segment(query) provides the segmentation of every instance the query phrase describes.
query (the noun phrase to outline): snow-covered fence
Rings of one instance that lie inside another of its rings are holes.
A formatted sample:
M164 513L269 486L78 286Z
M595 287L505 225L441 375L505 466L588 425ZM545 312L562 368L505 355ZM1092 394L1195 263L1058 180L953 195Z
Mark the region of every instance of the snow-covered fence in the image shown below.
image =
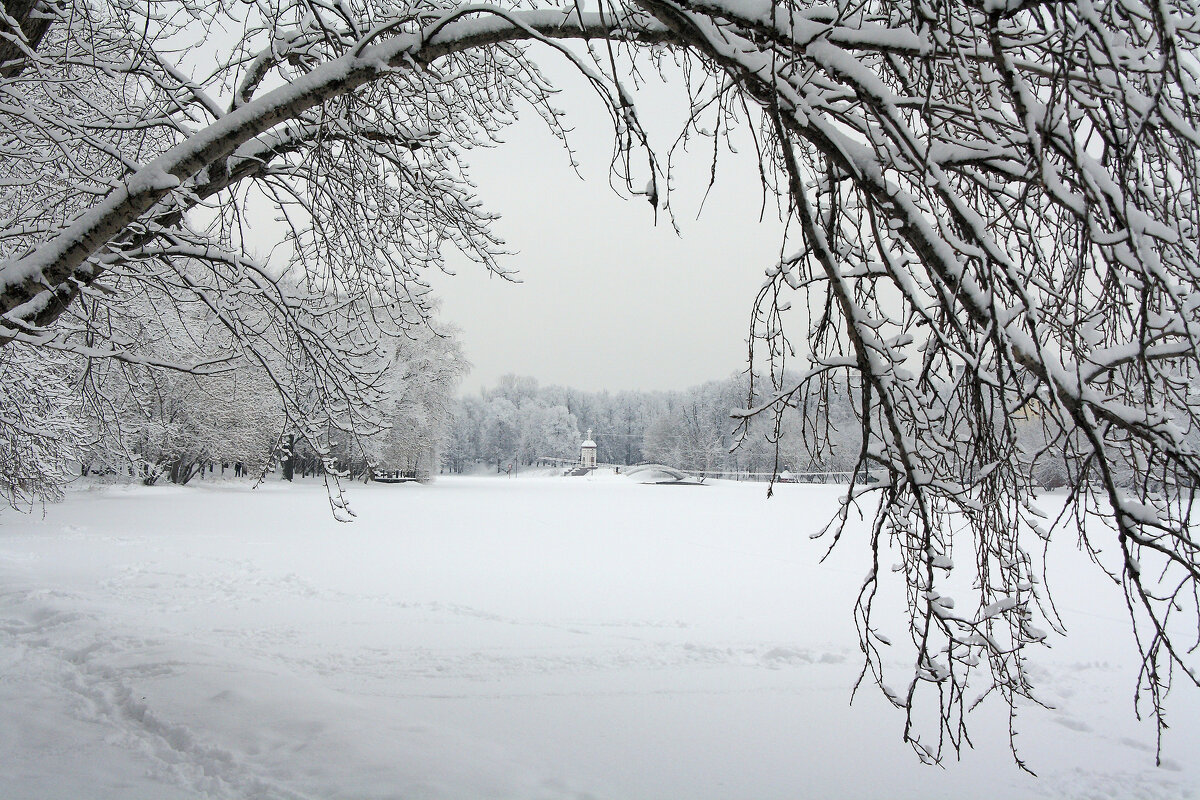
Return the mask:
M786 470L778 472L730 470L691 470L671 467L672 470L692 477L744 481L759 481L764 482L773 480L784 483L812 483L819 484L849 482L854 471L807 471L797 472ZM540 466L550 466L566 468L579 466L579 459L548 457L538 457L535 463ZM631 465L608 463L598 463L596 468L609 468L619 472L633 470L640 467L661 466L653 462L641 462ZM874 483L879 479L869 473L860 472L858 478L859 482Z
M814 483L818 484L848 482L854 473L850 471L816 471L794 472L790 471L770 472L727 470L678 470L692 476L704 478L724 479L740 481L773 481L785 483ZM860 472L858 478L860 482L874 483L878 479L869 474Z

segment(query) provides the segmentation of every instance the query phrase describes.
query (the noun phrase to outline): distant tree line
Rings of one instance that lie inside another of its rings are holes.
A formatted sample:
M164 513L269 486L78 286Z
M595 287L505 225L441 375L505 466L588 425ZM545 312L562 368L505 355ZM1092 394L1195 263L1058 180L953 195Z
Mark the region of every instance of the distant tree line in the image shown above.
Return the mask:
M421 326L386 340L386 356L380 378L379 424L365 430L330 422L318 442L327 443L325 454L318 452L310 439L297 439L291 454L293 469L302 476L321 474L330 469L353 480L370 480L378 471L401 474L423 480L439 472L444 442L449 434L460 382L469 367L454 329L438 324L431 327Z
M475 466L533 465L541 458L577 459L581 442L589 429L597 445L598 461L622 466L653 462L701 472L770 474L777 470L841 471L850 469L858 455L860 439L848 393L835 398L810 421L828 420L832 435L818 448L805 441L802 419L794 417L778 432L763 419L750 419L739 425L730 412L746 406L750 393L749 377L740 374L677 391L590 392L558 386L541 387L534 378L506 375L494 387L459 400L444 453L445 468L459 473Z
M483 466L500 469L536 465L540 459L577 459L582 440L590 429L600 463L627 465L652 462L701 473L763 476L781 473L847 473L854 469L862 449L861 395L845 381L832 381L820 391L791 399L796 412L775 420L759 414L742 420L734 411L765 401L746 373L676 391L586 391L553 385L541 386L534 377L504 375L495 386L461 398L454 406L442 452L442 470L456 474ZM1061 431L1036 403L1018 410L1011 421L1018 433L1018 446L1036 481L1045 489L1061 488L1090 466L1069 447L1062 447ZM1131 471L1124 480L1135 480Z
M415 313L406 327L357 320L355 329L368 333L353 344L355 364L361 376L353 398L343 399L324 382L344 380L272 331L251 309L242 309L246 325L262 324L257 349L242 348L227 324L203 304L172 304L154 290L136 292L124 303L94 308L87 297L78 305L85 318L63 317L57 325L68 346L47 355L22 341L0 349L0 501L17 508L57 497L72 478L94 475L141 482L185 484L205 474L260 476L289 459L300 475L327 473L363 478L382 468L425 477L437 471L441 441L446 434L461 377L468 368L454 329ZM88 358L88 328L101 323L122 346L123 358ZM333 336L338 321L328 323Z

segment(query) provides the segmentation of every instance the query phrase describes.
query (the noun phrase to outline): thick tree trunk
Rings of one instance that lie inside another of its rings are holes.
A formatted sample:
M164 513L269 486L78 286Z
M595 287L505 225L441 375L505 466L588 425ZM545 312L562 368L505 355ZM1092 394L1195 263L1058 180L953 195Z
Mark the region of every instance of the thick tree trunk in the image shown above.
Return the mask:
M289 434L284 437L284 456L281 460L282 477L289 482L294 480L295 455L294 457L295 438L293 434Z
M36 50L50 27L56 13L52 6L44 0L3 0L3 7L6 18L0 18L0 78L12 78L21 74L27 65L24 53L18 41L23 39L30 50Z

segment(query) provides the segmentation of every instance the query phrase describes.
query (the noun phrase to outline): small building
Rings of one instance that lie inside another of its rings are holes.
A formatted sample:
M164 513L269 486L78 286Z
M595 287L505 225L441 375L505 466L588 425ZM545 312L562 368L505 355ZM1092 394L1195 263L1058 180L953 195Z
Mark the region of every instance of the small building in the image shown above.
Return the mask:
M587 469L594 469L597 465L597 446L591 437L592 432L589 428L586 440L581 444L580 467Z

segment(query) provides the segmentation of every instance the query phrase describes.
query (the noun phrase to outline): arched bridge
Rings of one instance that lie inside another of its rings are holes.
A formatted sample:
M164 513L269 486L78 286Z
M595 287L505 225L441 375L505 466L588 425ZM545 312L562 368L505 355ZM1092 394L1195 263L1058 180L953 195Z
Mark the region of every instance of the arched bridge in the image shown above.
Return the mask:
M651 471L664 474L675 481L693 481L696 479L691 475L678 469L668 466L660 464L639 464L634 466L622 467L622 472L629 477L633 477L641 473Z

